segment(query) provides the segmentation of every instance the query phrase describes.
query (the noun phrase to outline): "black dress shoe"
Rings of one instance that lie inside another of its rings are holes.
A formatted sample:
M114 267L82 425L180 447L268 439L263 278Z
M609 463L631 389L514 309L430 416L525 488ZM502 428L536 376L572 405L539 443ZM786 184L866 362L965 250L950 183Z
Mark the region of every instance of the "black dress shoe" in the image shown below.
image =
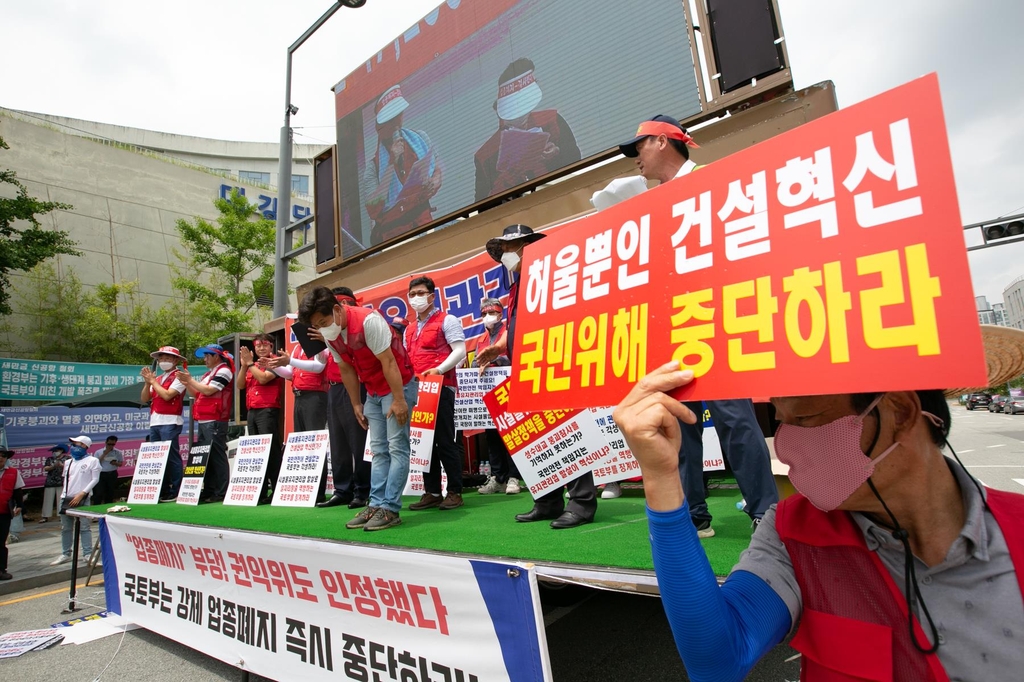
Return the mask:
M550 526L555 529L571 528L586 524L592 521L583 517L571 511L566 511L556 519L551 522Z
M547 520L558 518L557 514L544 513L535 506L530 512L523 514L519 514L514 517L517 522L531 522Z
M361 498L355 498L350 502L348 504L348 509L354 509L361 508L367 506L368 502L367 499Z
M345 505L350 501L341 495L335 494L332 497L325 501L317 503L315 506L319 508L327 508Z

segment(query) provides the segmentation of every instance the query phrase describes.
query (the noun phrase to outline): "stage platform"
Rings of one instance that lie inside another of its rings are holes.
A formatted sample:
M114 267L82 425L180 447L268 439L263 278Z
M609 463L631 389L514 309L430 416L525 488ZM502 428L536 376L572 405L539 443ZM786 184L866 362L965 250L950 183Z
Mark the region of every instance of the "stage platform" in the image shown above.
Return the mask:
M480 495L474 490L466 490L464 507L453 510L408 511L407 506L417 498L403 498L402 525L375 533L345 529L344 525L356 513L344 507L327 508L241 507L212 503L194 507L176 504L138 505L120 516L191 526L222 528L292 537L311 538L342 543L478 559L526 561L535 565L538 579L544 581L567 582L620 591L659 594L651 558L643 492L641 484L625 484L622 498L599 501L595 522L574 529L552 530L547 522L517 523L513 517L530 509L532 502L529 495ZM714 520L715 537L702 541L716 576L725 577L749 542L752 531L749 518L735 507L742 497L736 488L727 484L711 490L707 501ZM102 514L108 506L82 508L83 515Z

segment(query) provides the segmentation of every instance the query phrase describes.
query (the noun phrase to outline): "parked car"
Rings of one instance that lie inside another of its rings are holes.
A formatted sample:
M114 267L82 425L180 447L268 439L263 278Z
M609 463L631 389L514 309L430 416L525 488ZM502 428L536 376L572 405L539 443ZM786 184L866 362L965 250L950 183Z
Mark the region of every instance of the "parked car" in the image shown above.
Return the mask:
M1003 411L1008 414L1013 414L1024 413L1024 398L1018 398L1011 398L1007 400Z
M973 393L968 396L966 403L966 408L971 411L977 407L987 407L991 401L991 397L989 394L981 393Z
M1002 413L1008 398L1007 396L997 395L993 395L988 406L988 411Z

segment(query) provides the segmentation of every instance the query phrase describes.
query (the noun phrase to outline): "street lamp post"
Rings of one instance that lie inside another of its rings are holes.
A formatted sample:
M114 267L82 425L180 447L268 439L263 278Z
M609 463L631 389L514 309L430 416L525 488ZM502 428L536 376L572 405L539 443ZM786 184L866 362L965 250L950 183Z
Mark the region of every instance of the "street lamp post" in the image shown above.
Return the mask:
M284 124L281 130L280 141L278 187L278 199L276 217L276 243L273 303L273 316L278 319L288 312L288 288L287 229L290 223L291 214L292 152L292 131L290 125L290 116L298 112L298 108L291 103L292 54L336 12L343 7L355 9L364 5L367 0L340 0L331 7L287 49Z

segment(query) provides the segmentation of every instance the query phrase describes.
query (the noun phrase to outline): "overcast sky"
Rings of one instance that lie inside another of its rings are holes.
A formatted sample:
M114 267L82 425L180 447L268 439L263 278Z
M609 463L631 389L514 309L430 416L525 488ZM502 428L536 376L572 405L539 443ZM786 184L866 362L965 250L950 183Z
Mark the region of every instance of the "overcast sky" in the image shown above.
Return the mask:
M176 133L226 139L277 141L283 120L285 49L332 4L329 0L182 0L169 4L120 0L37 0L7 4L0 27L0 106ZM780 0L784 31L797 88L831 79L836 85L840 106L847 106L932 71L939 72L963 222L969 223L1024 211L1024 63L1021 53L1024 4L1021 0L863 0L854 3L826 0ZM301 109L293 119L297 142L332 144L334 136L332 86L442 0L369 0L362 10L341 10L294 55L292 101ZM1005 285L1024 272L1023 243L970 254L975 293L999 302ZM644 49L637 45L621 45L622 50Z

